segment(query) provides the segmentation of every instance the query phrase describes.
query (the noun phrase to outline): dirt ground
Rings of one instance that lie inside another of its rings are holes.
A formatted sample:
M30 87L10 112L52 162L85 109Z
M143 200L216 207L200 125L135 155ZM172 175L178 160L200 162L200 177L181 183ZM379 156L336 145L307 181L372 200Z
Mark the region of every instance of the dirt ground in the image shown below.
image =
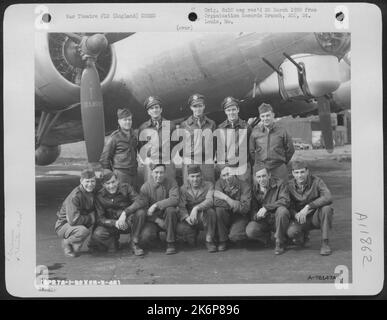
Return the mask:
M272 283L318 283L333 282L334 270L337 265L346 265L351 272L352 267L351 248L351 146L337 147L331 155L324 150L315 150L297 151L294 157L304 159L308 162L313 173L323 178L333 194L334 222L331 237L332 255L325 257L319 256L320 240L320 230L311 231L311 240L306 248L290 247L282 256L275 256L272 248L265 248L254 242L246 242L221 253L208 253L205 248L202 233L198 247L190 248L179 242L177 255L165 256L163 244L156 248L150 248L144 257L135 257L124 243L128 238L120 237L124 247L117 253L93 254L85 252L79 257L74 259L64 257L61 247L61 243L54 231L56 213L65 197L79 182L79 173L85 163L83 147L80 143L63 147L61 158L53 164L45 167L36 167L36 222L37 227L36 256L36 265L46 265L49 270L49 278L59 280L120 280L121 284L219 284Z

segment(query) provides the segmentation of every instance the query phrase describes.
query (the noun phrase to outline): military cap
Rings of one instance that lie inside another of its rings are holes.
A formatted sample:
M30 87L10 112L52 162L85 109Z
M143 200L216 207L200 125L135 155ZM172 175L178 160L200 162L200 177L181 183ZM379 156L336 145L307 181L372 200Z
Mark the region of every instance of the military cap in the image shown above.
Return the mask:
M195 105L196 104L203 104L205 100L205 97L202 95L198 93L191 95L188 100L188 105L191 106Z
M161 99L159 97L155 96L149 96L149 97L145 99L144 104L145 109L147 110L151 107L155 105L160 105L161 107Z
M273 112L273 109L271 105L266 103L262 103L258 108L260 114L265 113L270 111Z
M239 100L235 99L236 98L229 96L231 97L226 97L222 102L222 104L221 104L224 110L228 108L228 107L235 106L239 107Z
M117 111L117 115L118 119L121 119L126 118L132 116L132 114L130 110L125 108L119 108Z
M92 169L88 168L81 170L81 176L80 174L81 179L90 179L95 177L95 171Z
M160 166L164 167L165 170L166 168L165 164L161 163L152 163L150 164L150 168L153 172L153 170Z
M266 167L264 163L256 163L253 168L254 175L259 171L264 170L262 169L266 169L266 170L269 174L269 171L267 167Z
M201 173L201 169L199 165L189 165L187 169L187 173L188 175L191 174Z
M116 176L115 173L110 170L106 169L107 170L104 170L102 178L102 182L103 184L107 182L114 176Z
M305 161L299 160L294 160L296 161L292 161L292 170L308 169L307 163Z

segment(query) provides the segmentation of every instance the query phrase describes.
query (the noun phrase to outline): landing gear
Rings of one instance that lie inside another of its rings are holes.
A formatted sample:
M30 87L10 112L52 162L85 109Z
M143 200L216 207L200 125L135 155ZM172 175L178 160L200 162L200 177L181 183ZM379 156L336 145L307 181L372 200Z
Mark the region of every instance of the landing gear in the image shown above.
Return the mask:
M38 165L43 166L48 165L56 161L60 154L61 150L60 146L54 146L40 145L35 151L35 164Z
M341 83L339 65L336 55L324 55L320 56L311 54L299 54L291 56L284 52L286 60L277 68L266 59L262 58L265 63L276 72L278 80L278 87L281 98L285 101L293 100L295 101L299 100L309 103L316 103L320 121L320 125L326 150L330 153L333 152L334 144L331 117L331 97L332 93L337 91ZM261 84L260 89L265 88L271 88L269 92L277 88L273 83L273 77L269 76L265 85ZM345 92L349 92L347 88L341 89ZM350 96L348 93L343 96ZM254 95L256 90L254 86Z
M327 151L327 152L332 153L334 148L333 133L331 115L330 104L329 100L325 97L320 97L316 99L317 101L318 111L319 115L320 125L324 141L324 145Z
M57 159L60 154L60 146L51 146L42 144L42 142L57 120L62 112L63 111L58 111L54 113L50 113L45 111L42 111L39 121L38 127L36 131L35 142L35 161L36 165L47 165L53 163Z
M36 131L35 142L35 149L39 148L39 147L47 134L55 123L63 111L61 110L62 111L50 112L42 111L39 122L38 127Z

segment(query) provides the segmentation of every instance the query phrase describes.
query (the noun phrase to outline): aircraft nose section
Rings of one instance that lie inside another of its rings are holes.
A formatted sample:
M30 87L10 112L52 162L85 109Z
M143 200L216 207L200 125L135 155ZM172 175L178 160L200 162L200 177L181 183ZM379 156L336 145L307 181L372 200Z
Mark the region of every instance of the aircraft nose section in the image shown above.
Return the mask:
M315 33L315 36L319 44L325 52L332 54L336 56L340 59L350 50L350 37L351 37L350 33Z

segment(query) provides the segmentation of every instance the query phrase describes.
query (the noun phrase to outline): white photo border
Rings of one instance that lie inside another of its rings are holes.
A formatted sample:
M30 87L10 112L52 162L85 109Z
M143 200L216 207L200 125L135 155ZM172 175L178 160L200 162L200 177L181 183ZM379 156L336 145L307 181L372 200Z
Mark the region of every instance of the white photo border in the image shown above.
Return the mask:
M336 3L314 3L309 5L317 8L319 14L309 21L304 23L270 21L260 22L247 19L231 25L205 25L198 20L194 26L187 22L187 14L193 10L199 14L207 7L230 7L253 6L258 4L220 4L187 4L111 4L44 4L53 18L50 24L50 32L75 32L80 30L87 32L162 31L175 33L177 26L192 25L191 31L239 31L283 32L286 25L286 32L338 32L343 31L351 33L351 78L352 158L352 283L340 288L332 284L280 284L196 285L144 285L55 287L55 291L38 291L34 284L36 261L35 181L34 134L25 134L34 132L34 99L35 95L34 80L34 40L39 13L38 4L19 4L8 7L4 15L4 165L6 288L10 294L18 297L123 296L240 296L375 295L382 290L384 279L384 253L383 144L382 35L381 11L376 5L363 3L342 3L349 13L350 20L347 30L338 30L333 20ZM105 11L107 5L119 11L140 11L145 8L150 12L157 12L158 18L152 22L99 20L79 20L72 22L65 19L65 14L88 12L91 5L97 15ZM371 237L372 258L365 258L364 240ZM15 175L23 178L23 184L14 179ZM261 4L275 7L288 4ZM289 5L305 6L309 4L294 3Z

